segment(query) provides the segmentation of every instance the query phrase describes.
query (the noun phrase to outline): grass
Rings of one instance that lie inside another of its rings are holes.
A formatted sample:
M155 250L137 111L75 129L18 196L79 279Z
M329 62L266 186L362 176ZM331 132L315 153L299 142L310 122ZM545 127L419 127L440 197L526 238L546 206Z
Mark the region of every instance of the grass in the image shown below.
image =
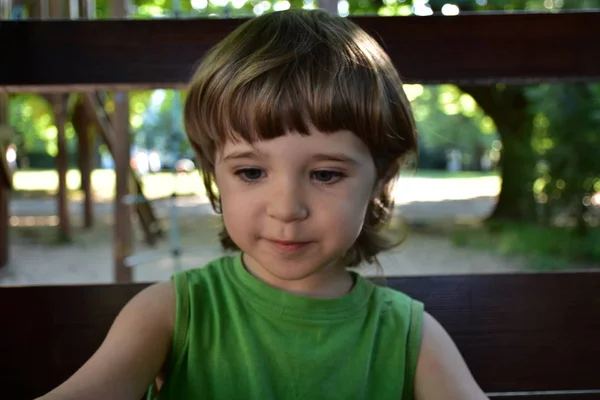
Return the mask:
M529 268L535 270L560 270L576 268L600 267L600 228L591 229L588 235L584 237L577 237L569 228L555 227L547 227L522 223L490 223L483 226L472 228L464 228L453 232L451 237L454 245L461 247L468 247L491 251L504 256L514 256L525 257Z

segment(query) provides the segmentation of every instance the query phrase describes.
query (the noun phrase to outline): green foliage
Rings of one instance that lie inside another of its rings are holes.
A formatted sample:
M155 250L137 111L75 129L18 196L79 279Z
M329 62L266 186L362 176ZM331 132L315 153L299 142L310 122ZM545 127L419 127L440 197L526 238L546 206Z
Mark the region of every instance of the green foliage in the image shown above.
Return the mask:
M465 165L477 169L480 158L484 153L489 154L493 159L498 157L497 151L494 146L498 139L496 127L492 119L486 115L471 96L462 92L454 85L427 86L417 85L405 85L405 90L411 102L420 136L420 145L423 153L441 151L460 150L463 156L462 160Z
M9 124L14 127L17 133L17 138L16 143L18 151L22 153L39 152L45 152L55 157L57 150L56 140L57 136L57 130L51 108L47 101L41 96L33 94L21 94L12 97L9 106ZM75 132L70 122L66 124L65 133L70 147L73 146L72 140L75 136Z
M600 158L598 154L600 147L600 116L597 110L600 109L600 84L554 84L541 86L527 90L531 103L531 111L535 114L533 144L540 158L537 170L539 176L533 188L538 200L545 208L545 216L551 223L556 217L570 218L582 235L588 225L594 223L589 209L594 195L600 188Z
M130 101L130 115L132 130L134 134L134 144L140 147L150 149L156 149L163 152L185 152L189 150L189 144L183 135L182 116L183 93L175 90L155 90L157 91L137 92L131 94ZM178 147L176 142L181 142Z

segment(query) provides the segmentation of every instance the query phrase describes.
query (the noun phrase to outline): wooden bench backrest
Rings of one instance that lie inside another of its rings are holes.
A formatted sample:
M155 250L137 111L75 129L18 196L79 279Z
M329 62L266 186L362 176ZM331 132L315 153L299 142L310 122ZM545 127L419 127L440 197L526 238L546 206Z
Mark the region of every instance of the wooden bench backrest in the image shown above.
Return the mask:
M600 273L537 274L388 278L387 284L425 302L427 310L444 325L456 342L478 382L489 393L547 391L598 390L597 394L588 393L543 397L547 399L600 399ZM101 343L116 315L126 302L146 285L142 284L94 285L0 288L0 303L2 307L2 327L0 331L0 388L12 400L31 399L46 392L62 382L89 358ZM542 397L523 397L517 399L534 399Z
M444 83L477 84L589 81L600 80L600 59L593 50L600 42L600 12L517 13L464 13L451 17L438 15L425 17L350 17L381 42L407 83L437 84ZM100 20L84 21L50 20L7 21L0 24L0 54L7 55L7 62L0 63L0 86L11 92L61 90L127 90L157 88L184 87L191 76L199 58L246 19L155 19L151 20ZM26 38L26 48L18 38Z

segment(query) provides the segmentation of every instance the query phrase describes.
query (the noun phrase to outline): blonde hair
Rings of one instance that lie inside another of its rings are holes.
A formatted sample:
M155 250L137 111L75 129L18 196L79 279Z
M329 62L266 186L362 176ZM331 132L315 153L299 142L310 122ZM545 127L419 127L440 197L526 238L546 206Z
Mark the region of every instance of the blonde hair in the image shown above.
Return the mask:
M214 210L220 214L220 199L214 184L215 157L227 140L245 140L250 142L275 138L292 131L308 135L311 126L323 132L349 130L362 139L369 149L375 162L378 179L385 183L380 193L369 203L363 229L344 259L347 266L355 266L363 262L377 262L376 254L399 244L383 238L382 228L389 222L393 205L391 194L392 178L397 174L405 156L417 152L416 130L411 108L402 87L402 82L389 57L373 38L352 21L317 10L298 10L294 9L264 15L248 20L210 50L199 65L190 83L184 111L185 128L199 161L207 193ZM223 248L238 250L224 228L220 237Z

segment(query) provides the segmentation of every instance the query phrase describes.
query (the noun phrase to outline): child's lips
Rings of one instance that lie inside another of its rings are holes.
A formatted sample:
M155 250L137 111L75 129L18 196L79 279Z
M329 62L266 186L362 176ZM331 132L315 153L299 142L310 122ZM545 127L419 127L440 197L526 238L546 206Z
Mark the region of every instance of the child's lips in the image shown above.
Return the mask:
M292 241L288 241L272 239L267 239L267 241L274 245L277 248L281 250L288 251L297 251L302 249L311 243L312 242Z

